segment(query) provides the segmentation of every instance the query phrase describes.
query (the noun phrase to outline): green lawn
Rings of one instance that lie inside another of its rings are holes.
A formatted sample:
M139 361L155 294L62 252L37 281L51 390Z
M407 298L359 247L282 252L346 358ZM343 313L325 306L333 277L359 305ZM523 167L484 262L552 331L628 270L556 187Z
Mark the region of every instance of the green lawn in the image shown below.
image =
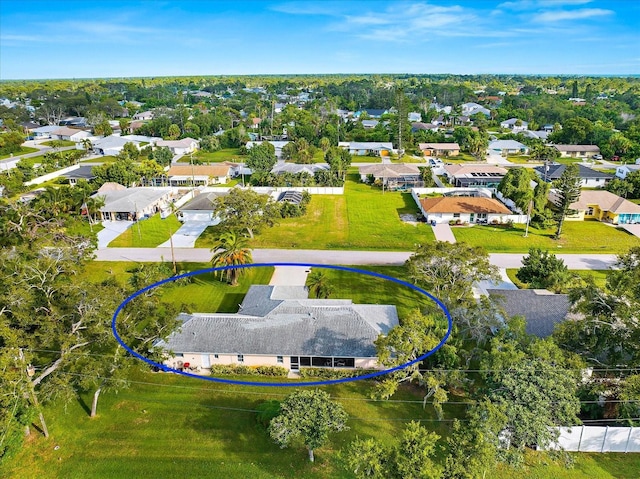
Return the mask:
M532 247L542 248L557 253L621 253L634 246L640 245L640 239L623 230L595 221L570 221L564 223L563 232L560 240L553 240L555 229L541 230L529 227L529 236L524 238L525 225L517 224L510 228L494 227L490 225L467 227L454 227L453 231L457 241L466 242L475 246L482 246L492 252L526 253Z
M270 441L264 427L256 422L254 410L261 402L271 399L281 399L292 392L291 388L276 387L266 388L223 385L162 373L139 372L133 375L131 387L116 394L106 391L101 395L96 418L90 419L87 412L91 399L90 392L66 406L60 403L46 406L44 411L50 434L47 440L35 431L19 452L0 466L0 477L28 479L53 478L83 479L88 477L114 479L140 477L223 478L292 478L329 479L354 477L341 467L336 454L356 438L374 437L387 444L395 443L408 419L416 419L445 438L448 432L447 423L437 422L432 407L422 408L421 394L414 388L401 387L392 401L374 402L369 400L370 382L355 382L323 388L342 404L349 414L349 430L333 434L326 445L316 450L316 463L308 463L303 445L281 449ZM549 479L605 479L622 478L635 479L640 468L640 454L573 454L577 464L570 470L549 460L547 454L528 452L526 468L517 470L504 467L489 472L488 477L500 479L526 478ZM445 417L452 417L461 413L462 409L445 406ZM442 462L442 452L438 450L438 458Z
M73 141L67 140L48 140L50 141L45 141L40 144L52 147L63 147L74 146L77 144Z
M107 156L102 156L98 158L86 159L85 159L79 162L81 163L110 163L115 161L118 159L114 156L110 155L105 155Z
M226 161L235 162L242 162L246 161L247 156L241 155L239 149L240 148L226 148L228 149L223 149L213 152L206 152L201 150L194 154L193 158L205 163L222 162ZM185 155L178 161L182 163L189 163L191 159L190 155Z
M18 152L15 152L11 154L1 155L0 156L0 160L18 156L35 152L39 151L39 149L30 147L26 147L22 146Z
M90 419L86 411L91 399L88 393L65 409L62 404L49 405L45 411L51 438L45 439L36 433L17 455L0 468L0 476L25 479L50 477L85 478L179 477L184 478L345 478L353 477L340 467L336 454L357 437L375 437L387 443L395 441L408 418L421 419L440 434L446 433L444 423L432 422L435 415L431 407L423 408L420 393L403 387L393 398L404 402L374 402L367 400L371 383L359 382L322 388L340 401L350 415L349 430L331 435L329 443L316 451L316 463L309 463L303 446L281 449L270 440L264 427L256 422L254 410L264 400L281 399L292 392L291 388L265 388L221 385L162 373L139 373L134 376L132 387L117 394L105 392L101 397L96 418Z
M109 244L108 247L156 247L169 239L170 235L174 234L182 225L174 215L169 215L166 219L162 220L159 213L148 219L140 221L134 224Z
M417 213L417 207L409 193L383 192L379 189L359 182L358 175L350 174L345 187L345 194L337 196L329 195L313 195L304 217L283 219L274 228L266 228L252 240L252 247L257 248L353 249L360 250L391 250L400 251L413 250L416 244L434 241L432 228L423 223L414 225L402 222L399 215L403 213ZM209 227L197 241L195 247L208 247L212 245L216 232L216 227Z

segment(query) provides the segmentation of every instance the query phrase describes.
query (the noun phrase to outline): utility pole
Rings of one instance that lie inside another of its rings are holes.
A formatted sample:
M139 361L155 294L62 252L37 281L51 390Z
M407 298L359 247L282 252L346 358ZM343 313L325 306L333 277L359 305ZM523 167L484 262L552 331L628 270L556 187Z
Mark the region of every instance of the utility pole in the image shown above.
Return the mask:
M528 207L527 216L527 220L525 232L524 237L526 237L528 236L528 232L530 221L533 204L533 200L530 200Z
M43 435L47 438L49 437L48 429L35 392L32 380L31 379L35 373L35 368L31 364L27 365L25 360L24 355L22 348L19 348L19 358L25 371L27 375L26 379L28 384L28 395L37 411L39 416L40 421L42 428ZM30 434L28 424L25 429L25 434L28 435Z

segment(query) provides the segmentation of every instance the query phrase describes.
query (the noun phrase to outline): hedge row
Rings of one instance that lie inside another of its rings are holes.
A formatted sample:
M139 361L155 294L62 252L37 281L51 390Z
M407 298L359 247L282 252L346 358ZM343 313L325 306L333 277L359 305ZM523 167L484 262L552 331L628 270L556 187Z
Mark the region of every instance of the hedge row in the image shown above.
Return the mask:
M300 369L299 373L301 378L337 379L355 377L375 372L378 370L368 369L339 369L323 368L305 367Z
M211 371L210 375L215 377L219 376L236 375L270 376L273 377L285 377L289 374L286 368L279 366L257 366L235 365L211 365L210 370Z

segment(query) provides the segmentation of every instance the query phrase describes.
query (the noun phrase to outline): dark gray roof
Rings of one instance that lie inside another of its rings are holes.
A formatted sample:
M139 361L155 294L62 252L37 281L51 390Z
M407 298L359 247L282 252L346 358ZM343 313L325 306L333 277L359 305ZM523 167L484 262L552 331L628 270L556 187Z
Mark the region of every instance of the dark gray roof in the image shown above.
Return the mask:
M201 353L291 355L366 357L376 357L375 341L380 334L385 334L398 323L396 307L387 305L355 305L349 300L272 299L272 293L279 290L272 286L251 286L238 314L223 314L211 313L181 314L179 318L182 322L181 330L172 334L166 341L157 344L178 353Z
M288 202L299 205L303 199L303 195L301 192L289 190L282 193L278 199L278 201L284 202Z
M209 193L203 193L196 196L181 207L180 206L179 211L192 211L196 210L205 211L212 211L215 209L213 203L216 198L220 196L224 196L229 193L224 192L216 193L211 192Z
M491 299L497 302L509 317L519 315L526 318L526 333L541 337L546 337L552 334L555 325L560 323L567 319L570 307L568 295L562 294L554 294L546 290L536 290L528 289L518 290L488 289Z
M85 179L89 180L95 178L92 172L92 166L82 165L80 167L74 170L64 174L62 176L68 179Z
M608 179L613 178L613 175L592 169L579 164L578 163L579 171L579 177L583 179L592 178L604 178ZM567 166L563 164L555 164L553 165L549 165L549 170L546 176L549 180L559 179ZM539 166L534 168L543 179L545 176L545 166Z

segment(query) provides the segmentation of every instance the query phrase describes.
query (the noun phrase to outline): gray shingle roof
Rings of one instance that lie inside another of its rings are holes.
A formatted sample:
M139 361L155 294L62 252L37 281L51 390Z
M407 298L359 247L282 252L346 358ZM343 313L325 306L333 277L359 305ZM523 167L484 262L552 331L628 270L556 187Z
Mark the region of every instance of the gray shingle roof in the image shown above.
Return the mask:
M556 324L566 321L570 306L568 295L551 293L545 290L517 290L489 289L490 298L500 305L509 317L519 315L526 318L526 333L541 337L546 337L551 335Z
M614 178L611 174L595 170L582 165L578 163L579 173L579 177L583 179L592 178L603 178L607 179ZM567 166L563 164L557 164L555 165L549 165L549 169L546 177L550 180L559 179ZM539 166L534 168L543 179L545 176L545 166Z
M91 196L104 196L105 205L99 209L102 212L132 212L141 211L162 198L170 194L172 190L168 188L129 188L122 190L107 191L97 193Z
M172 334L167 341L157 344L175 352L239 354L291 355L366 357L376 357L374 342L381 333L385 334L398 323L396 307L387 305L353 305L350 300L318 300L298 299L272 300L273 286L251 286L238 314L181 314L180 319L183 323L180 331Z

